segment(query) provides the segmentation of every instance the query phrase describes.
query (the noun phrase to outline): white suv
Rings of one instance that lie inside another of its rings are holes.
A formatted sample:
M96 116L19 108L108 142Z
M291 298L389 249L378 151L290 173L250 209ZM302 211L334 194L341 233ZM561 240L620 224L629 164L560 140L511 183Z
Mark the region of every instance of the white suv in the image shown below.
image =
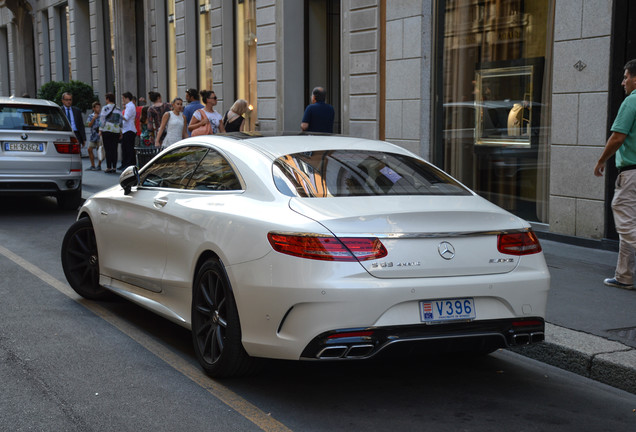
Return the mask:
M79 143L72 130L68 120L59 106L53 102L37 99L0 97L0 195L48 195L56 197L61 208L68 209L76 209L81 203L82 167Z

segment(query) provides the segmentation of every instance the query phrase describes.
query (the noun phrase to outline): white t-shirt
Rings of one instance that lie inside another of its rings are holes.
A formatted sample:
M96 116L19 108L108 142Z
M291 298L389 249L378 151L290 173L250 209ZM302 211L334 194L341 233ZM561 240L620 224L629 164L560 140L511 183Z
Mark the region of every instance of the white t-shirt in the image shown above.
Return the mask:
M122 132L125 133L131 131L136 133L135 119L136 115L136 109L134 103L131 101L126 104L124 114L123 112L123 117Z
M213 133L215 134L219 133L219 125L222 121L222 117L217 111L209 112L204 110L211 124ZM201 110L199 109L193 115L197 120L201 120Z

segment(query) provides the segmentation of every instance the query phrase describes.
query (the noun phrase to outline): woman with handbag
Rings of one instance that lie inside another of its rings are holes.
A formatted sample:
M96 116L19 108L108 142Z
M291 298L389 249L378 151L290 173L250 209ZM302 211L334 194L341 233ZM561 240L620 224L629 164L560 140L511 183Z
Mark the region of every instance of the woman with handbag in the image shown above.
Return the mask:
M204 108L196 111L193 116L187 129L192 132L191 136L196 136L210 134L225 133L225 129L222 122L222 116L213 109L217 104L217 97L213 91L202 90L200 93L204 104Z
M172 110L167 112L162 116L160 128L159 128L155 142L155 147L165 148L179 141L188 137L186 126L186 120L184 114L182 113L183 107L183 100L180 98L175 98L172 102ZM167 134L161 143L160 138L165 130Z

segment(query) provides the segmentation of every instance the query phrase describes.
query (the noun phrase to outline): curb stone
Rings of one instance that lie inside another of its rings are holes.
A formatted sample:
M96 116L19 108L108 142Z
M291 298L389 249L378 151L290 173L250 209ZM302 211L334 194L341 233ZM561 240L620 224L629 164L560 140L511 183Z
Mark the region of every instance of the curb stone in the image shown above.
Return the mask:
M626 391L636 394L636 349L598 336L546 323L546 340L542 343L514 348L513 351L525 356L595 380Z

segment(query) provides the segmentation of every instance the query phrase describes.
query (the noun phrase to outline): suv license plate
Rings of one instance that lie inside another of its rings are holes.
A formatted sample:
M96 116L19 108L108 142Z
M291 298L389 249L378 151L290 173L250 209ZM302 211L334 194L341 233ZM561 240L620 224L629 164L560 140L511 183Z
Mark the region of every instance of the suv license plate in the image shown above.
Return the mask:
M4 150L7 151L32 152L44 152L44 143L22 142L4 142Z
M456 299L449 299L426 301L420 301L419 304L421 322L439 322L459 320L470 320L476 318L474 302L474 298L460 298Z

